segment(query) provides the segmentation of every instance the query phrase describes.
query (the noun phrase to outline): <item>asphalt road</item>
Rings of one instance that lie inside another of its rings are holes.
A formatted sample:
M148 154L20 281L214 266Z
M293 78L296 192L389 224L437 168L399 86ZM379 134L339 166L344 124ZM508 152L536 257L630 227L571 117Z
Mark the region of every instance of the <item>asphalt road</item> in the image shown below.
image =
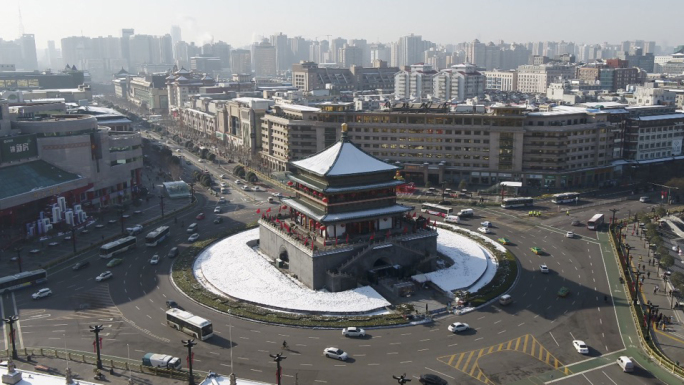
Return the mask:
M49 299L31 300L33 289L2 295L3 315L19 312L20 346L48 346L92 352L93 335L87 330L90 325L103 324L103 353L137 360L146 352L166 353L184 357L185 351L180 341L189 337L168 327L164 323L165 301L172 298L187 310L213 321L216 336L195 346L195 368L229 373L232 365L238 376L263 381L272 381L275 365L267 354L280 352L283 339L290 345L284 366L284 383L294 383L296 377L302 383L385 383L394 374L406 373L414 378L423 373L436 373L452 383L479 384L488 381L499 384L514 382L534 374L624 348L610 298L613 289L609 287L596 234L583 227L571 227L568 218L563 215L548 219L528 218L525 212L494 208L476 210L477 216L462 224L474 230L483 219L495 222L492 238L506 237L515 243L509 247L519 258L522 270L519 280L511 292L515 302L505 307L493 304L463 316L448 316L426 326L370 330L367 339L345 339L338 330L316 330L271 326L228 317L194 303L180 294L169 280L170 260L163 258L158 265L149 265L149 258L156 253L164 257L172 246L187 245L186 225L197 221L200 234L211 232L212 227L251 222L257 218L256 208L269 206L265 199L271 191L258 193L238 191L233 183L222 225L211 223L217 197L201 197L198 209L178 217L178 224L167 221L172 228L172 239L155 248L140 247L123 255L124 263L111 269L115 276L106 282L95 282L95 276L106 269L106 262L93 253L84 256L92 262L90 267L74 273L68 266L51 274L48 285L54 293ZM351 359L345 363L325 358L321 350L333 345L349 352ZM572 378L593 382L595 378L623 375L607 367ZM447 325L456 321L469 323L473 330L457 335L448 332ZM572 339L582 339L591 347L589 356L579 355L572 347ZM576 210L571 215L589 219L596 209ZM555 295L561 286L569 287L571 293L566 299ZM538 270L541 263L548 265L552 273L544 275ZM546 255L534 255L530 247L541 247ZM564 235L567 230L574 230L578 236L569 240ZM208 217L201 221L193 219L200 211ZM626 202L621 207L636 207L633 202ZM640 383L644 383L647 373L640 377Z

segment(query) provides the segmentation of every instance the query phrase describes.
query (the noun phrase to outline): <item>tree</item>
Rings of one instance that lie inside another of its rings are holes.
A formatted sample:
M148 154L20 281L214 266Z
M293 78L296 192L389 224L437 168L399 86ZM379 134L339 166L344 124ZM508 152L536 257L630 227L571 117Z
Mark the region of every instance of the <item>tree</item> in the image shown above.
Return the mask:
M668 253L666 251L666 254L661 254L660 263L661 266L667 269L668 268L674 265L675 262L673 257Z
M459 191L462 191L463 189L467 189L468 185L468 182L464 179L463 178L460 182L458 187Z
M208 161L209 159L212 163L213 162L216 160L216 155L212 153L210 153L208 157Z
M233 171L233 174L237 176L240 176L241 173L244 173L244 166L240 165L239 165L235 167Z
M659 217L664 217L667 211L663 206L658 206L656 209L655 214Z
M258 178L254 172L250 171L246 173L245 177L249 182L253 183L259 180L258 179Z
M657 247L656 253L661 256L661 261L664 256L669 255L669 250L662 244Z
M428 180L425 184L426 189L427 188L430 188L431 186L430 180L429 182Z
M676 271L678 272L673 272L670 278L671 283L676 287L678 288L684 285L684 274L680 272Z

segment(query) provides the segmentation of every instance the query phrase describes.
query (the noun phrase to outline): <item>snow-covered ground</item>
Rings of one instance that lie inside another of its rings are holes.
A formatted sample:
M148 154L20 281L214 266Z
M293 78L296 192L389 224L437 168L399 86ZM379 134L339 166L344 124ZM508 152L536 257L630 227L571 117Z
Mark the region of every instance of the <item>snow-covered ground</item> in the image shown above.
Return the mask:
M246 243L259 237L259 228L240 233L216 243L205 250L198 256L193 268L195 276L210 290L220 294L274 308L292 311L302 311L324 313L372 313L391 304L369 286L343 292L333 293L310 290L281 272ZM438 250L455 262L450 268L426 274L430 280L445 290L450 290L469 287L474 284L483 285L488 282L496 271L495 258L477 243L463 236L447 230L439 229Z
M425 274L426 278L445 291L449 291L465 289L476 283L483 275L487 269L488 260L492 254L477 243L466 237L444 229L438 229L438 241L437 250L444 255L453 261L453 265L448 268Z

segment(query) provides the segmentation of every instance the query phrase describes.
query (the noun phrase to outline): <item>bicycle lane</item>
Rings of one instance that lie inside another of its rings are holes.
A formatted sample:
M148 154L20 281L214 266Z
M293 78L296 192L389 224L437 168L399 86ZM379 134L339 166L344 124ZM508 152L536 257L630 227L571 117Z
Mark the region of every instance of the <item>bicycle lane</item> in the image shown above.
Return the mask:
M676 376L656 363L641 349L638 332L634 323L625 285L620 283L620 272L617 257L612 249L608 232L598 234L598 240L601 246L601 252L611 289L612 299L619 329L625 349L620 350L594 358L568 365L567 366L571 374L567 376L563 375L561 371L549 371L512 383L516 385L538 385L542 383L552 383L610 364L615 364L617 357L625 355L632 358L637 365L648 371L661 381L668 384L681 383L682 379Z

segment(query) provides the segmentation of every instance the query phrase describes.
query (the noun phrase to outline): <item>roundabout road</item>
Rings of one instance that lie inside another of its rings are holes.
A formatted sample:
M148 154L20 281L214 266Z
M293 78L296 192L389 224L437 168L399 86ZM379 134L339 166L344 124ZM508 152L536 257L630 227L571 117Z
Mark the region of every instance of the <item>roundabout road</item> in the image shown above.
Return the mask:
M476 229L480 221L487 219L495 223L491 238L508 237L514 244L507 247L519 258L521 269L519 278L511 293L515 301L505 308L496 303L462 316L446 316L429 325L371 330L367 339L347 339L337 330L314 330L274 326L228 317L196 304L177 291L169 279L171 261L165 257L169 249L177 244L186 245L188 235L180 225L195 222L194 216L202 210L208 218L198 221L201 235L206 228L252 222L256 219L255 208L267 206L268 192L246 194L232 190L222 225L213 225L211 209L216 205L216 198L200 198L200 207L178 218L178 224L167 221L172 228L172 239L155 248L140 247L123 255L124 263L111 269L115 276L106 282L95 282L94 277L105 269L106 262L93 253L87 254L92 266L74 273L69 266L51 274L48 285L54 294L47 299L32 301L29 295L35 290L24 290L2 296L3 315L12 314L16 308L20 316L21 346L66 348L91 352L93 336L88 330L89 325L103 324L103 354L125 357L129 346L131 359L137 360L146 352L165 353L183 357L185 352L180 340L189 337L166 326L164 316L166 299L174 299L185 309L213 321L215 336L195 347L195 368L229 374L232 365L238 377L272 382L276 366L267 355L280 352L283 339L291 346L285 353L283 384L293 384L295 375L301 383L386 383L392 374L406 373L414 378L423 373L436 373L451 382L460 384L513 383L538 373L558 370L561 378L564 365L624 349L610 295L617 287L610 288L602 258L614 258L603 251L596 234L583 227L572 227L565 216L546 219L528 218L521 212L495 208L478 210L479 216L463 223L464 228ZM324 358L322 349L333 345L349 352L351 359L345 362ZM469 323L473 330L457 335L450 333L446 326L456 321ZM591 347L588 357L576 353L572 346L572 339L582 339ZM559 298L556 294L561 285L571 289L567 298ZM149 265L149 258L156 253L163 257L159 265ZM540 257L532 253L530 247L541 247L546 253ZM587 379L604 374L595 371L575 378ZM543 275L538 268L544 262L552 271ZM574 239L564 238L568 229L578 233ZM615 367L601 369L616 377ZM641 383L658 383L641 376ZM592 208L580 214L590 218Z

